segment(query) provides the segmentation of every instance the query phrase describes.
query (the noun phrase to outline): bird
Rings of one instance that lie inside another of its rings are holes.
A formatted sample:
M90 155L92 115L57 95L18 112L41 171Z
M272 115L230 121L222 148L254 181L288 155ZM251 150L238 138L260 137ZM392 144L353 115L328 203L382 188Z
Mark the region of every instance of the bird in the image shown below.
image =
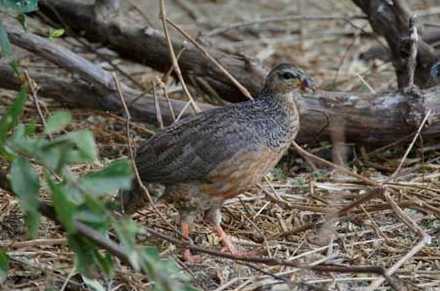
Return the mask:
M179 213L181 232L184 239L190 239L190 228L197 216L203 216L214 228L226 250L235 255L240 255L221 225L221 207L226 200L232 198L256 185L279 161L297 135L300 124L297 102L300 92L314 88L314 81L301 69L293 64L281 63L273 68L265 78L264 85L254 99L239 103L230 104L184 118L161 130L139 147L136 154L135 162L142 184L161 184L166 187L160 200L174 204ZM128 215L149 203L137 183L131 190L121 192L120 197L121 207ZM185 261L192 262L196 260L189 249L185 249L182 254Z

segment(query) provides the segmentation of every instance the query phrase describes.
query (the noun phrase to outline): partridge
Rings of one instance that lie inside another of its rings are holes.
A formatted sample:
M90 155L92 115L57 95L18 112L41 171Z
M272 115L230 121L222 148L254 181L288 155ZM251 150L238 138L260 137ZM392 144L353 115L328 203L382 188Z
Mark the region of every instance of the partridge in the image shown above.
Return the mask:
M298 133L300 122L296 102L301 90L313 87L313 82L302 70L291 64L279 64L267 75L263 89L258 93L254 100L229 105L200 113L183 119L160 131L138 149L135 162L143 184L161 184L165 186L163 200L173 203L180 213L181 231L184 238L189 239L191 225L198 214L202 214L214 227L226 249L235 254L237 253L233 245L221 226L221 208L224 201L245 191L258 183L278 162ZM132 190L121 193L122 208L129 214L145 205L147 201L139 186L135 185ZM184 250L184 258L189 261L194 260L190 250Z

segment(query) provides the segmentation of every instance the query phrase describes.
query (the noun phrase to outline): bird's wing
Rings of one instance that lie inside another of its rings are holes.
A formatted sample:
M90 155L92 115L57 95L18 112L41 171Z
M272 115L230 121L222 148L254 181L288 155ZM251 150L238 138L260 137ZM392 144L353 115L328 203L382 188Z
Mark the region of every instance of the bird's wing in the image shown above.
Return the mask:
M183 120L157 134L148 141L137 153L136 164L143 181L147 183L157 183L170 184L193 181L201 181L207 178L208 174L220 164L230 158L241 149L257 150L261 143L258 136L240 115L240 111L233 108L218 108Z

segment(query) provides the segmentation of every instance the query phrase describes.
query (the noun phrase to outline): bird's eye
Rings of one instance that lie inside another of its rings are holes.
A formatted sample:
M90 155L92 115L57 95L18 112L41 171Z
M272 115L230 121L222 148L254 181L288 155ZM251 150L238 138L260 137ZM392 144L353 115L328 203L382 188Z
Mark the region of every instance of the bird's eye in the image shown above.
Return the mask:
M281 75L282 79L288 80L290 79L294 79L295 77L295 75L289 72L283 72Z

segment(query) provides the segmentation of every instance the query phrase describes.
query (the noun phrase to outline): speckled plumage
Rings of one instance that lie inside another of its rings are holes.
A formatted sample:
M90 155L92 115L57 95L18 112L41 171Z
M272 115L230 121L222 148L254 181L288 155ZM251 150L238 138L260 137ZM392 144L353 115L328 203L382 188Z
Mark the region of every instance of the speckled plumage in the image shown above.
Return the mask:
M219 210L224 200L235 196L253 186L275 166L297 134L299 127L299 118L295 102L298 89L309 86L311 81L300 69L288 64L283 64L274 68L267 77L264 88L254 100L225 106L188 117L160 131L139 148L135 162L143 183L157 183L165 185L164 199L175 203L181 214L183 222L191 223L196 214L205 212L215 225L220 223ZM132 191L124 192L122 199L125 208L129 213L144 204L143 194L135 186Z

